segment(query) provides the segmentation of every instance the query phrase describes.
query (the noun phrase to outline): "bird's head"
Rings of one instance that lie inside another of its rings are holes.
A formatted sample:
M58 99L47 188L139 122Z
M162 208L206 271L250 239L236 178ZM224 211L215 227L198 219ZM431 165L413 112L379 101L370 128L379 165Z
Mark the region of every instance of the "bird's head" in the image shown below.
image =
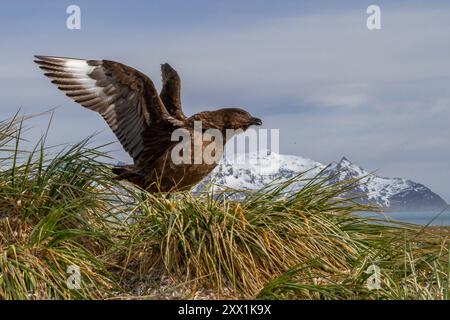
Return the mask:
M255 125L259 126L262 125L262 120L258 118L254 117L248 112L240 108L225 108L210 112L213 119L218 122L219 122L224 129L247 130L250 126Z

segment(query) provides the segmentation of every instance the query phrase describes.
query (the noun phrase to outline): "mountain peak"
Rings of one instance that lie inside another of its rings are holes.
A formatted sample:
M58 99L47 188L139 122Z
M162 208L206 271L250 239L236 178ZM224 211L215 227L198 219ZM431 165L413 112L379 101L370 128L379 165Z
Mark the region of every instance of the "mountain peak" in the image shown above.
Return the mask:
M351 163L350 159L349 161L347 157L343 156L340 161L340 163L346 162Z
M262 155L256 153L236 155L236 158L224 159L204 182L195 189L198 191L214 178L214 185L240 190L255 190L260 189L275 181L286 181L295 177L300 173L308 172L303 178L310 179L320 173L323 169L327 168L326 175L335 176L338 181L361 178L361 185L355 186L354 194L365 195L361 202L379 206L392 211L399 210L399 211L430 210L441 209L446 206L445 201L423 185L405 179L381 177L366 171L350 161L344 156L338 163L334 162L332 166L326 166L313 160L291 155L286 155L274 153ZM303 187L304 181L300 180L291 186L292 192L299 190Z

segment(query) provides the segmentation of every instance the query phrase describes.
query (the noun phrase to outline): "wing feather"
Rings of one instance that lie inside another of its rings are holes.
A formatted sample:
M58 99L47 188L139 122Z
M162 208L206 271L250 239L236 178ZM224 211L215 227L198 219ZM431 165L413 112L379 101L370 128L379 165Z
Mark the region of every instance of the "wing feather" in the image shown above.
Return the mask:
M163 86L160 95L160 97L169 113L174 117L180 120L185 120L186 118L182 110L181 101L181 80L178 74L167 62L161 65L162 82Z
M87 60L70 58L43 56L37 56L35 61L44 72L59 89L63 91L76 102L89 109L100 113L117 137L124 148L136 161L146 148L143 134L151 126L155 124L159 128L168 128L181 125L181 121L170 115L157 93L153 83L149 78L135 69L117 62L105 60Z

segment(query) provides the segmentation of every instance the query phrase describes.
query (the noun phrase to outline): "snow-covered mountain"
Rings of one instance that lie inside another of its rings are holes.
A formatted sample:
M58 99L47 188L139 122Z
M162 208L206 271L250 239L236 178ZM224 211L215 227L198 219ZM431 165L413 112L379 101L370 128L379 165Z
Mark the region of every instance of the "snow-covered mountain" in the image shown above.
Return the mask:
M362 202L367 202L381 206L390 211L427 211L444 209L447 205L441 197L423 185L406 179L381 177L371 173L354 164L344 157L339 161L327 166L315 161L297 156L266 153L254 153L238 155L235 159L224 158L218 166L196 189L200 190L207 183L212 180L215 185L238 189L255 190L265 186L274 181L286 181L302 172L309 171L305 174L306 178L314 176L322 170L327 174L332 175L337 181L352 178L366 177L361 180L362 184L353 191L364 196ZM301 183L293 184L291 189L296 190L302 187Z

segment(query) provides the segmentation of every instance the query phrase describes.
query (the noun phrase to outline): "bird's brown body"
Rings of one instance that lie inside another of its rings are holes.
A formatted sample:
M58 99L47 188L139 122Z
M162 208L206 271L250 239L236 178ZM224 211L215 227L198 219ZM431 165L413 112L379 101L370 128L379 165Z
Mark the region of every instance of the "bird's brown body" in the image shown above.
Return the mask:
M260 125L261 121L242 109L232 108L201 112L187 118L181 109L181 81L176 71L167 64L161 66L163 87L159 96L151 79L137 70L117 62L102 60L88 60L41 56L37 56L35 60L56 85L70 97L85 107L101 114L118 138L125 150L130 154L134 161L133 165L112 168L118 179L127 180L151 192L167 192L188 189L199 182L214 169L217 163L194 163L192 154L190 163L175 163L172 158L172 151L179 141L172 141L172 133L179 128L194 136L194 122L201 122L203 132L209 129L216 129L223 134L223 141L203 142L200 147L202 151L211 143L220 143L222 148L226 142L226 129L245 130L251 125Z
M113 172L117 174L117 179L124 179L132 182L144 188L148 191L155 192L166 192L178 190L179 191L187 189L197 184L217 166L216 162L209 164L206 163L194 164L194 154L191 154L189 164L176 164L171 160L172 150L177 142L169 141L164 142L169 146L161 156L151 163L144 158L141 159L142 162L137 162L133 165L113 168ZM185 120L184 127L192 137L194 134L194 121L201 121L204 125L207 121L202 121L203 117L196 115ZM202 153L206 147L212 142L203 141L200 149ZM223 150L226 142L225 140L220 148L216 148ZM191 150L195 149L194 142L191 142ZM207 129L213 128L210 125Z

